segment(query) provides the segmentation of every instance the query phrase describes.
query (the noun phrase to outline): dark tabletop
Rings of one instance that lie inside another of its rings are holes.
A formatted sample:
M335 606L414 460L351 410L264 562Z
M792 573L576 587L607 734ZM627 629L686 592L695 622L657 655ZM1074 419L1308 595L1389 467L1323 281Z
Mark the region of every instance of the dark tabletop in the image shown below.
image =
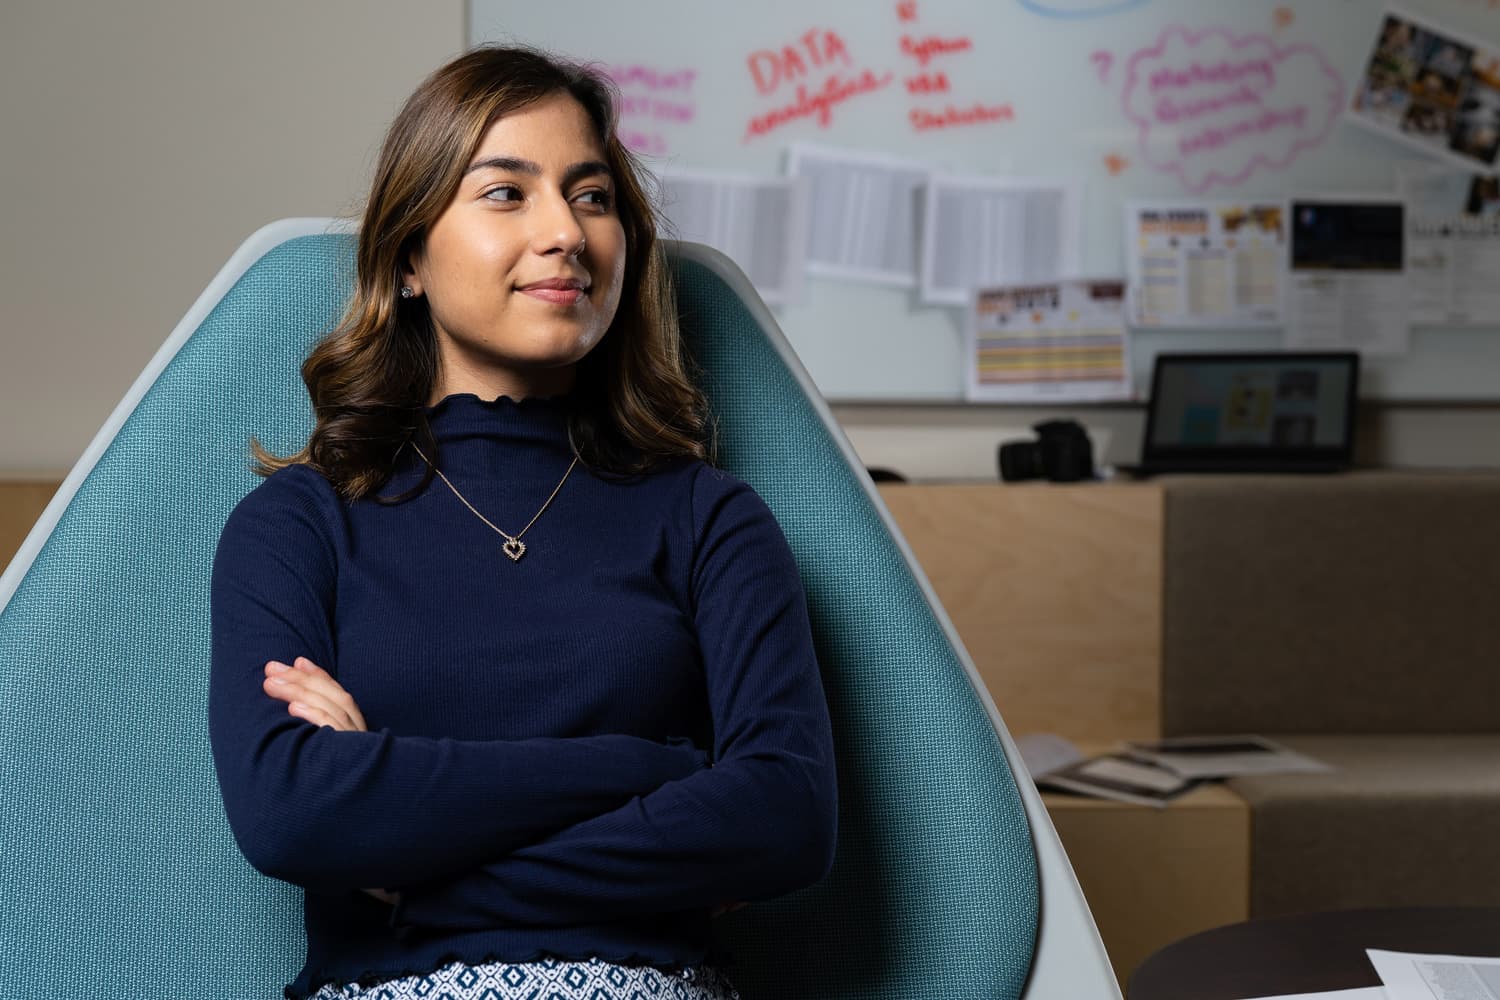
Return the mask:
M1500 907L1427 907L1336 911L1253 920L1204 932L1162 948L1146 959L1129 978L1127 1000L1227 1000L1381 986L1381 982L1364 951L1368 948L1408 952L1500 957Z

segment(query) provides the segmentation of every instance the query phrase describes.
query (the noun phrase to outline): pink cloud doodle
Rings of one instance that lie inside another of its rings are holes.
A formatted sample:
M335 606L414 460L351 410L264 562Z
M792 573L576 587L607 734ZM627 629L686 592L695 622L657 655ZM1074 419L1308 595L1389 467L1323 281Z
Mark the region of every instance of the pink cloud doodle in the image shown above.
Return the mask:
M1188 191L1200 194L1216 184L1231 186L1244 182L1256 169L1286 169L1300 154L1323 143L1337 121L1345 101L1345 85L1322 51L1306 43L1282 47L1266 34L1237 36L1222 27L1194 31L1177 24L1165 29L1155 46L1134 53L1128 60L1123 97L1124 113L1138 126L1143 162L1159 171L1177 174Z

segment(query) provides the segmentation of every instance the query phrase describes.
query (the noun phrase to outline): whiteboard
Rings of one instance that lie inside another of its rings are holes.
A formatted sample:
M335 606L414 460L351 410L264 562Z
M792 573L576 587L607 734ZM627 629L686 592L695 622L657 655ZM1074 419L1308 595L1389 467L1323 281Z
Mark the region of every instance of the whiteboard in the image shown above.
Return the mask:
M788 145L810 143L923 160L942 170L968 174L1064 177L1083 184L1084 273L1123 276L1123 206L1129 198L1288 198L1304 194L1394 191L1396 166L1424 156L1407 145L1319 110L1332 93L1344 106L1359 82L1387 6L1382 0L778 0L731 4L720 0L630 0L623 2L469 0L470 42L520 42L605 66L622 86L621 131L650 167L708 168L780 174ZM801 302L776 307L779 322L825 396L837 401L962 400L964 312L921 304L915 291L811 277ZM1171 155L1173 136L1152 133L1130 110L1139 77L1182 53L1226 48L1262 54L1295 83L1309 111L1304 120L1206 160ZM1500 326L1493 329L1416 329L1410 355L1365 363L1364 396L1395 400L1500 400ZM1281 331L1137 331L1132 348L1138 394L1145 394L1154 355L1163 350L1276 348ZM1494 0L1406 0L1399 9L1468 39L1500 45L1500 5ZM833 95L821 107L798 92Z

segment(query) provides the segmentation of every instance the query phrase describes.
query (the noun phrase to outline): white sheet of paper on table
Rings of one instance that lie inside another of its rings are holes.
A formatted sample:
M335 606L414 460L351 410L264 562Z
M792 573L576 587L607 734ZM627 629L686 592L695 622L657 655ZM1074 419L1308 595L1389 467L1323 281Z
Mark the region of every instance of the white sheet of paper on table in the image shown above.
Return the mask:
M1279 995L1272 997L1259 997L1252 1000L1393 1000L1383 987L1367 987L1347 990Z
M1388 1000L1493 1000L1500 995L1500 958L1395 952L1377 949L1367 949L1366 953L1383 982Z

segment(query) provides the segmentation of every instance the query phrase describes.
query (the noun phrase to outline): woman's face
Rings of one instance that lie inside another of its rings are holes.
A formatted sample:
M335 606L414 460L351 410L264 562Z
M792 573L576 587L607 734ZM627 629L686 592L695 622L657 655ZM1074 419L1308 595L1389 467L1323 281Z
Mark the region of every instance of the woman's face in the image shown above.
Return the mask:
M625 262L625 235L614 201L614 185L601 141L584 109L572 96L561 92L495 121L485 133L452 201L431 228L404 275L406 284L427 298L442 359L442 376L432 399L469 390L487 398L503 393L514 397L555 394L572 387L573 366L600 341L612 321L620 298Z

